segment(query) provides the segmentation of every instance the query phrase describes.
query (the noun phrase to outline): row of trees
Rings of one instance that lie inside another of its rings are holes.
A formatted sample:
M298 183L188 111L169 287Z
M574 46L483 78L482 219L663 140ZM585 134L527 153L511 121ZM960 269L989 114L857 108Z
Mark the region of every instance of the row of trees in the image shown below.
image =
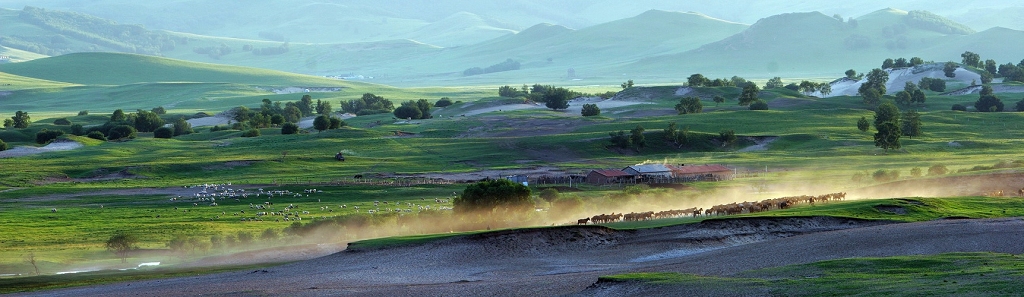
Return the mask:
M887 69L900 68L913 67L924 64L924 60L918 57L913 57L908 60L902 57L895 59L888 58L884 60L882 65L882 69Z
M521 89L506 85L499 87L498 92L499 96L509 98L522 97L535 102L544 102L546 107L555 110L560 110L567 109L569 100L585 95L585 94L560 87L550 86L546 86L538 84L531 86L523 85Z

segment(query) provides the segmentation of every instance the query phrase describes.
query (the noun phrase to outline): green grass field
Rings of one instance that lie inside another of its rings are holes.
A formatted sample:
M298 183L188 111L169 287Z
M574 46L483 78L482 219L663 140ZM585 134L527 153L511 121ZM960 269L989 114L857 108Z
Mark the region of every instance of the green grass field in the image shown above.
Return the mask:
M681 288L717 294L744 294L755 292L771 295L800 296L889 296L966 295L1013 296L1024 290L1022 270L1024 263L1019 255L991 253L946 253L948 254L870 258L840 259L742 272L734 277L717 277L672 273L634 273L605 276L599 279L604 282L632 282L666 289Z

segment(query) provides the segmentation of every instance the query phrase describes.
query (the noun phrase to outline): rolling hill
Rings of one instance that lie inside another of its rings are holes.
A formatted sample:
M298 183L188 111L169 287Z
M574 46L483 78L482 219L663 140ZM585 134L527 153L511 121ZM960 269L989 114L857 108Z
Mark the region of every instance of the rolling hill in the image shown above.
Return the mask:
M77 53L19 63L13 63L0 65L0 71L21 76L68 83L96 85L121 85L150 82L183 82L236 83L271 86L330 86L345 87L353 83L320 77L288 73L279 71L233 66L218 65L131 54L103 53Z

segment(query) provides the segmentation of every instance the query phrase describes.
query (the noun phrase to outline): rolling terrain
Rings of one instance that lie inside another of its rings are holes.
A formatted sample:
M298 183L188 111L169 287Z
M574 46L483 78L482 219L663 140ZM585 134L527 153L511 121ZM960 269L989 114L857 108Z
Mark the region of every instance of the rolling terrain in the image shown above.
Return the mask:
M274 31L309 27L338 12L354 28L380 24L343 42L257 41L233 14L206 24L179 24L229 37L146 29L86 15L40 14L30 23L15 10L0 10L0 38L16 35L72 51L49 56L3 47L13 62L0 64L0 118L17 120L16 110L32 115L27 128L0 128L0 204L0 254L0 293L27 295L394 295L718 295L899 295L905 292L1010 295L1020 291L1024 204L1023 114L1024 85L999 78L990 84L993 96L979 94L982 69L960 65L952 78L942 74L945 61L960 61L960 52L973 51L1004 64L1024 57L992 41L1022 34L1006 27L978 30L926 12L883 8L851 20L813 11L777 14L746 25L701 13L654 10L577 27L533 20L561 19L559 10L585 10L595 15L618 15L585 2L558 2L548 11L534 10L526 27L477 11L493 2L444 2L415 13L341 1L297 5L281 0L240 11L256 15L261 8L316 12L270 26L260 38L275 38ZM926 100L898 104L901 130L917 115L921 133L899 136L900 147L879 149L872 121L880 108L856 94L862 80L843 77L843 70L878 68L884 58L918 57L928 61L918 67L889 67L885 103L906 84L927 77L943 81L944 91L923 90ZM476 181L526 175L531 193L520 212L497 208L475 213L460 209L461 198ZM604 184L581 180L593 170L616 170L636 164L723 165L732 173L669 183L631 178ZM711 79L744 76L761 89L752 94L765 103L762 111L738 103L745 85L701 86L678 83L698 71ZM119 130L158 117L171 132L156 125L132 137L115 139ZM104 243L125 233L137 241L123 258ZM462 71L504 62L519 62L517 70L468 75ZM827 96L793 87L806 79L832 86ZM1004 112L979 112L974 103L997 98L1006 106ZM551 109L543 101L563 91L553 86L567 87L567 107ZM192 2L134 3L140 11ZM428 38L482 40L458 45L439 45ZM204 1L179 13L211 10L220 4ZM425 117L401 115L391 109L414 107ZM468 12L448 15L444 7L461 3ZM768 87L764 78L777 76L786 87ZM195 133L175 133L181 120ZM334 128L314 123L330 118L338 119ZM48 18L76 21L56 27ZM117 2L96 0L97 8ZM625 146L616 135L630 136Z

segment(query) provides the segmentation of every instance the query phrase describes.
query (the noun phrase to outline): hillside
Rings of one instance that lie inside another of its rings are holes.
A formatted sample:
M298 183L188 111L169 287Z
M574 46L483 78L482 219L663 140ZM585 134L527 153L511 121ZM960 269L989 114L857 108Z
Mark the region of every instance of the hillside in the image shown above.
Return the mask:
M965 37L959 33L943 33L963 26L948 23L944 18L935 22L935 26L910 25L911 17L922 13L890 9L883 9L864 15L852 21L844 21L816 12L783 14L769 17L759 21L740 33L685 53L653 57L625 67L650 71L669 68L689 68L706 75L723 76L738 74L757 74L763 76L773 76L782 73L791 76L811 76L834 75L851 68L863 71L878 67L883 59L890 58L919 56L927 60L945 60L958 57L962 50L954 55L944 53L940 54L934 48L938 45L951 46L942 40Z
M129 54L99 53L77 53L25 62L0 65L0 71L27 77L79 84L104 85L120 85L149 82L177 82L238 83L273 86L347 86L352 83L331 79L276 71L234 66L228 66L184 61L148 56Z

